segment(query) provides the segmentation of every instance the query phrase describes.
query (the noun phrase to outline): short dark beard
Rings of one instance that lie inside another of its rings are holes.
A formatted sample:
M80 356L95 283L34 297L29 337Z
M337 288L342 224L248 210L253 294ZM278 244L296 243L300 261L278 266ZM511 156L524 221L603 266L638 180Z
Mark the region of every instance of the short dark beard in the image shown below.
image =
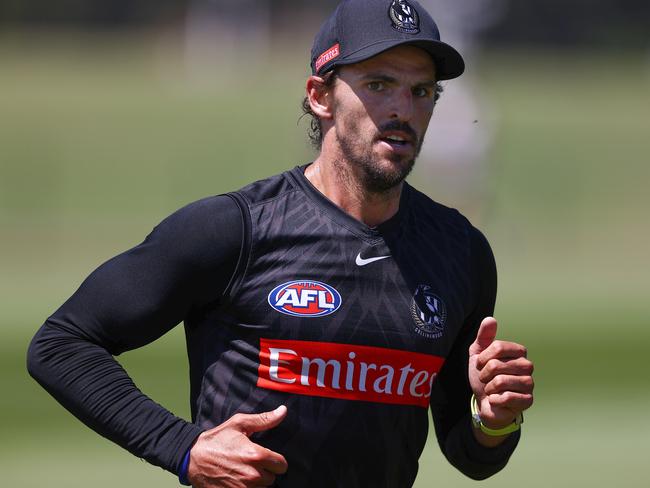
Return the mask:
M380 132L390 130L403 130L411 135L416 144L416 149L414 158L408 161L405 166L398 164L399 171L387 171L378 166L374 161L370 153L356 154L354 142L339 138L337 134L338 142L345 160L354 167L352 170L357 169L361 170L359 175L362 179L359 182L364 190L370 193L380 194L388 192L404 181L413 169L416 159L420 152L422 144L423 138L418 138L414 130L406 123L401 123L393 121L380 128ZM394 162L399 163L401 159L397 155Z

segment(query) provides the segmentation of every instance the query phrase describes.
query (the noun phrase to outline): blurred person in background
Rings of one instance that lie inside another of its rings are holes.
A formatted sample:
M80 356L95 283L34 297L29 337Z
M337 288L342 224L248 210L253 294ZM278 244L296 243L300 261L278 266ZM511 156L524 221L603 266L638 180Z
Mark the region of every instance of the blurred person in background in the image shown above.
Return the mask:
M504 467L519 441L522 412L533 403L532 365L522 344L497 340L497 323L492 317L496 293L496 267L486 238L457 212L436 203L404 182L418 156L440 89L439 81L461 76L465 64L459 52L440 40L434 20L415 0L352 0L341 3L314 39L304 110L312 118L310 138L320 152L314 161L230 193L193 202L161 222L141 244L100 266L36 333L28 352L28 370L60 403L97 432L150 462L178 475L181 483L204 487L400 487L413 485L428 432L428 409L432 411L438 443L449 462L471 478L485 479ZM114 357L155 340L183 320L185 327L190 370L192 422L180 419L139 391Z
M442 202L452 198L463 209L475 216L480 214L480 208L485 199L489 155L495 135L496 111L478 85L471 69L461 78L445 87L445 98L437 107L437 117L432 119L429 130L431 136L425 140L422 150L423 158L432 163L421 174L427 176L440 194L436 195ZM435 17L445 38L462 52L465 59L470 63L480 55L479 33L498 22L505 12L507 5L505 0L422 0L421 4Z

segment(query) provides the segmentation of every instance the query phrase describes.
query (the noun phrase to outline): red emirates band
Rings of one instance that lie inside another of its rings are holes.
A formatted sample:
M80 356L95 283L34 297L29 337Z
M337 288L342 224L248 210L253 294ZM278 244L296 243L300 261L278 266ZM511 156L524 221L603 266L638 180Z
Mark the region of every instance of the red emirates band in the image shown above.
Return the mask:
M433 383L444 362L443 357L401 350L346 344L288 340L274 340L261 338L260 343L260 362L257 385L262 388L297 394L352 400L428 407Z
M340 45L337 43L330 48L319 56L315 62L314 68L316 72L325 64L333 59L334 59L340 55Z

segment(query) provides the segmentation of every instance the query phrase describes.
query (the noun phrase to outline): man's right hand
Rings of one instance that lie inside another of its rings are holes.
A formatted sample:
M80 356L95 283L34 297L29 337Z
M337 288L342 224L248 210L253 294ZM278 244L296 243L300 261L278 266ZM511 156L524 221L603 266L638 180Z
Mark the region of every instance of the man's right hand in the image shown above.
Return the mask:
M225 422L210 430L203 432L198 438L191 450L188 472L188 479L195 488L246 488L271 486L275 480L275 475L286 473L288 465L284 456L252 442L249 438L251 434L271 429L279 425L286 418L287 408L283 405L272 411L255 414L236 414Z

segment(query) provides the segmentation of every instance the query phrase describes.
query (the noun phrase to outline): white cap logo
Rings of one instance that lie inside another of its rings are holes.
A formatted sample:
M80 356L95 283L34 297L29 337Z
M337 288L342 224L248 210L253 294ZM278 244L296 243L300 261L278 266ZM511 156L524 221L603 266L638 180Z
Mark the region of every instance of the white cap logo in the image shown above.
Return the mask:
M399 31L404 33L415 34L419 32L419 17L417 11L405 0L393 0L393 1L389 9L389 15L394 28Z

